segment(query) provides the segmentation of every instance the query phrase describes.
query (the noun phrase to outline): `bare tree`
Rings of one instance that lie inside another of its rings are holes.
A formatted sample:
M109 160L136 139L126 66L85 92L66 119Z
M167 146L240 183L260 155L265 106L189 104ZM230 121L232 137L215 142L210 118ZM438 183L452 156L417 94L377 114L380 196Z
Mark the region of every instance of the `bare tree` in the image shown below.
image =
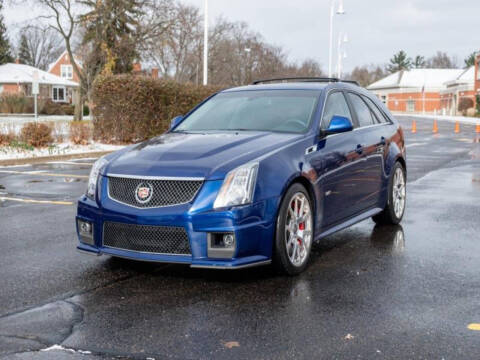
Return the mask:
M445 52L437 51L436 55L433 56L427 60L427 65L425 66L429 68L446 69L450 69L459 67L457 59L455 57L451 57Z
M211 84L232 85L240 85L249 83L256 79L275 76L320 76L322 72L319 64L313 60L307 60L299 65L290 63L283 49L267 43L261 35L251 30L245 22L231 22L220 16L216 21L209 34L209 78ZM198 8L177 3L171 14L171 26L160 37L152 38L143 54L144 58L158 67L164 77L172 78L180 82L194 82L198 83L202 80L201 67L203 59L203 17Z
M34 66L43 70L48 70L48 66L56 60L62 53L65 49L62 39L58 32L48 27L27 26L21 30L21 36L24 36L26 48L25 50L28 52L29 58L28 65Z
M130 71L133 60L137 57L137 50L141 49L143 43L165 31L166 25L164 21L165 16L154 13L155 9L167 9L172 0L101 0L35 0L43 9L45 13L40 18L46 21L47 26L57 32L63 39L65 47L73 65L73 69L80 80L79 95L76 100L75 119L82 119L83 103L87 98L92 105L91 92L92 86L97 76L108 68L115 72ZM77 44L82 57L83 69L75 60L74 51ZM81 31L84 40L78 45L76 38Z
M371 64L372 65L368 65L358 66L354 68L349 76L349 79L356 81L362 86L365 87L382 78L387 75L386 74L383 66Z
M79 23L79 18L78 20L80 10L79 6L71 0L35 0L47 12L40 17L47 21L47 27L59 34L63 39L65 47L72 64L73 69L80 80L79 92L75 98L75 120L81 120L83 113L83 104L88 92L86 77L79 64L75 60L73 44L75 31L78 27Z
M195 55L198 50L202 45L202 18L198 8L177 3L169 14L171 16L170 21L165 20L165 24L168 24L163 32L155 36L150 37L145 48L144 57L148 58L153 64L159 68L162 75L167 78L172 78L180 82L193 81L192 77L197 74Z

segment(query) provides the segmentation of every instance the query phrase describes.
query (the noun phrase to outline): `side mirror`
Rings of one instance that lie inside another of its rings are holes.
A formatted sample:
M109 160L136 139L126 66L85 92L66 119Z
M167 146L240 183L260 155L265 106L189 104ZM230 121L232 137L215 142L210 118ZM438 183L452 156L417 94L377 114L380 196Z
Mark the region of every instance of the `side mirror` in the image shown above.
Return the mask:
M183 119L184 118L183 115L179 115L181 116L177 116L171 120L170 129L168 130L171 130L175 128Z
M323 132L325 135L342 133L352 131L353 127L351 122L349 118L341 116L336 116L336 115L332 117L329 127L325 130Z

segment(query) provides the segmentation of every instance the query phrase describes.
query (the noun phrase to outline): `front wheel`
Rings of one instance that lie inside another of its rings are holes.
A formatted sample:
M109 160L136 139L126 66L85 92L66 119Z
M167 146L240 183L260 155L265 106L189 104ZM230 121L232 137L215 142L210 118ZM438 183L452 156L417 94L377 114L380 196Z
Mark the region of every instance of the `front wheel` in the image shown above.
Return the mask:
M398 162L396 162L393 169L389 183L387 204L383 211L372 218L377 224L393 224L395 225L400 223L404 215L406 203L406 177L404 167Z
M307 266L311 251L313 239L313 209L311 201L307 191L301 184L296 183L289 188L282 201L277 220L274 254L274 263L278 270L289 275L296 275L302 272Z

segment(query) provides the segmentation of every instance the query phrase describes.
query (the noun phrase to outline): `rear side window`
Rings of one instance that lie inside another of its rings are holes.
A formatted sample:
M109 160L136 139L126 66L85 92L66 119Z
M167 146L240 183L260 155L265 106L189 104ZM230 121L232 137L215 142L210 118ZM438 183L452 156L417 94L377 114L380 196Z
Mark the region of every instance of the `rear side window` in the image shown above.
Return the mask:
M323 117L322 122L322 129L326 129L329 127L331 120L334 116L340 116L345 117L351 120L351 114L347 103L345 97L342 92L334 92L329 95L325 104L325 108Z
M362 96L363 98L367 103L374 114L376 119L378 123L389 123L389 122L384 115L378 108L376 104L370 99L368 97Z
M352 93L348 93L348 95L354 108L357 115L358 121L360 127L370 126L376 123L373 114L369 108L360 96Z

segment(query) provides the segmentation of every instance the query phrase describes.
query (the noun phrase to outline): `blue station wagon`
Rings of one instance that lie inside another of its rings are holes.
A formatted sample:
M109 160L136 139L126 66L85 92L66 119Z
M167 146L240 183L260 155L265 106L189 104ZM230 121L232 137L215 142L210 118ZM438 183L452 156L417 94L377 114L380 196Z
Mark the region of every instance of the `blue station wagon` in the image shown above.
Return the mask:
M259 81L251 85L222 91L210 97L185 116L173 118L170 130L158 137L123 149L99 159L92 167L86 194L79 199L76 221L79 241L78 249L83 252L146 261L188 264L194 268L236 269L273 263L280 271L292 275L302 272L308 265L313 242L370 217L378 224L398 224L403 217L406 201L406 152L402 129L383 104L372 94L354 83L331 78L288 78Z

